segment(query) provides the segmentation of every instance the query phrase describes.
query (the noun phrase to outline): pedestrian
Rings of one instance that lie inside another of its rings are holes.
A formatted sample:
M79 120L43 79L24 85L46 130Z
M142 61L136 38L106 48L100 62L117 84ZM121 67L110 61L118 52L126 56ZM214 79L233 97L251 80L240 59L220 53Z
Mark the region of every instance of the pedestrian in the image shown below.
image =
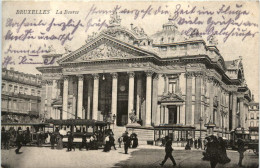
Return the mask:
M206 138L203 140L204 150L206 150L207 146L207 142L208 142Z
M5 137L6 135L5 139L6 137L4 145L4 149L9 150L10 145L10 141L11 137L10 131L6 131L6 134Z
M61 150L59 149L63 149L63 144L62 137L59 133L57 136L57 145L56 149Z
M6 132L4 127L2 127L1 134L1 149L4 149L5 148L6 138Z
M125 132L123 139L124 145L125 154L128 154L128 149L130 145L130 137L128 136L128 132Z
M20 154L19 153L20 148L21 150L22 144L23 139L22 130L19 130L18 133L16 140L16 143L17 149L15 150L16 154Z
M194 142L192 137L190 140L190 147L193 147L193 144Z
M105 140L105 145L103 151L105 152L109 152L111 148L110 146L110 142L109 135L106 136L104 142Z
M90 149L93 150L94 148L94 143L95 139L93 134L90 138Z
M172 141L167 135L165 138L166 142L165 147L165 154L166 152L164 159L160 165L163 166L165 162L166 162L168 158L170 158L173 164L173 166L176 166L176 164L175 160L172 155L173 148L172 147Z
M112 134L109 136L110 148L111 149L112 145L116 151L117 150L115 146L115 140Z
M123 140L122 136L121 136L118 138L119 148L121 148L121 144Z
M244 152L246 151L245 146L245 144L243 140L239 138L237 142L239 155L239 161L238 166L241 167L242 167L242 161L244 157Z
M67 134L68 136L68 142L67 151L71 151L73 147L74 151L75 151L75 149L73 145L73 141L74 139L72 134L69 130Z
M200 137L198 140L198 148L202 149L202 142Z
M220 137L218 138L219 146L219 154L220 152L219 157L220 155L219 162L221 164L225 164L230 162L231 161L228 157L226 151L226 144L222 137Z
M197 149L198 140L196 138L194 141L194 148Z
M52 135L50 137L51 149L54 149L54 146L56 142L56 137L55 133L49 133Z
M137 134L134 134L133 137L133 143L132 148L137 148L138 144L138 141Z

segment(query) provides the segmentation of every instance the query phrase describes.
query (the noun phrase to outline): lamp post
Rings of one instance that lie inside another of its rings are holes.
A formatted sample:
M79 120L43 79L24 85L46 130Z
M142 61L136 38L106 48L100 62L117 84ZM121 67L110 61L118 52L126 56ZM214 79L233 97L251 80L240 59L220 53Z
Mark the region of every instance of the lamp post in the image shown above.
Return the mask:
M200 140L201 138L201 128L203 120L201 116L200 116L199 120L200 124Z

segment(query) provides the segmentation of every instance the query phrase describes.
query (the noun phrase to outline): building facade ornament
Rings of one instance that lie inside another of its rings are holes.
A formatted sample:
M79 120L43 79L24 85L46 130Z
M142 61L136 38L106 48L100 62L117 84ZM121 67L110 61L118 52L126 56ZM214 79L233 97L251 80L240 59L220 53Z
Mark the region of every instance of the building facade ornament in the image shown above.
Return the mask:
M112 74L111 72L111 75L113 79L117 79L118 77L118 73L113 72Z
M99 74L95 73L96 74L92 74L92 75L94 79L95 80L99 79L100 75L99 77Z
M127 72L127 73L129 77L130 78L134 78L135 77L135 73L133 72Z

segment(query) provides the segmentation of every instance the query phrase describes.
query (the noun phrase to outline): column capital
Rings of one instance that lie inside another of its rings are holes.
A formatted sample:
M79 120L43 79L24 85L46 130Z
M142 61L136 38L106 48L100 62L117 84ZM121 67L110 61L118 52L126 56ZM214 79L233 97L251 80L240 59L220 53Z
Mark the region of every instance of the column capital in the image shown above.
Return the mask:
M194 72L194 76L198 78L202 78L204 76L204 72L200 71L196 72Z
M63 75L63 80L66 81L64 80L69 80L69 76L65 75Z
M187 72L186 71L185 76L187 79L191 79L193 76L193 72Z
M145 72L147 77L152 77L152 76L154 72L152 71L147 71Z
M85 78L84 77L83 75L77 75L79 81L81 81Z
M129 78L134 78L135 77L135 73L133 72L127 72L127 73L129 76Z
M92 74L93 78L95 79L99 79L99 74L95 73L96 74Z
M111 74L111 75L113 79L117 79L118 77L118 73L114 72L112 73Z
M154 77L155 80L158 80L159 79L159 75L161 74L156 73Z

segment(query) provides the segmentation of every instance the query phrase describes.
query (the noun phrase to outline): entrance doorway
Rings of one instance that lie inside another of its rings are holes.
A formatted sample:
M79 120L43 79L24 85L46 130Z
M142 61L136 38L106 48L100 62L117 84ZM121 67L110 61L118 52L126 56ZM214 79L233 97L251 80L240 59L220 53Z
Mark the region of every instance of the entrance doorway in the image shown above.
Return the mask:
M177 106L168 106L169 114L169 119L168 123L171 124L177 124Z
M118 101L117 108L117 123L116 121L117 126L123 126L127 125L128 119L128 101L122 100L124 101Z

